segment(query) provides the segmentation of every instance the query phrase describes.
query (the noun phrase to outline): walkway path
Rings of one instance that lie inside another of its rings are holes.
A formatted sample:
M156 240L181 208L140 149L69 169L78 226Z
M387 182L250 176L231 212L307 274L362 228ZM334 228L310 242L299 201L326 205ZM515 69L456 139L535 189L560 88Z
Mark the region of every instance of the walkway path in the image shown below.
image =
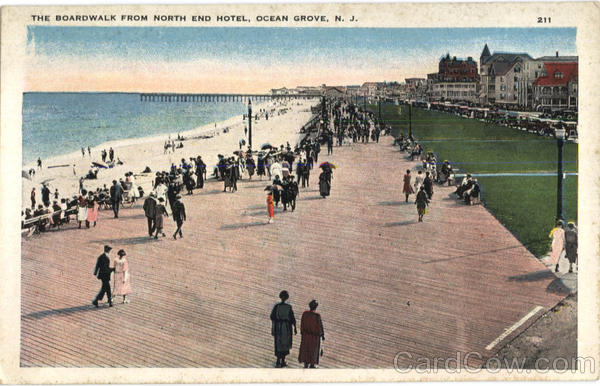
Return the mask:
M316 170L311 175L311 188L301 189L296 212L276 212L275 223L266 226L264 181L240 181L238 193L221 193L222 184L210 183L197 195L183 198L189 213L182 240L146 238L146 220L140 207L122 210L121 219L112 219L108 210L101 213L98 228L88 230L66 229L22 240L22 283L21 366L273 367L274 361L268 316L280 290L288 289L298 319L312 298L318 299L327 337L322 367L392 368L398 351L411 354L398 357L400 366L415 362L421 357L456 357L456 352L478 352L484 357L490 356L564 296L553 275L481 206L466 206L449 197L452 188L437 188L426 221L418 224L415 204L403 202L400 191L403 172L412 165L391 144L391 137L383 137L381 143L338 148L327 158L325 145L319 161L329 159L336 163L331 197L322 200L318 195ZM91 273L104 243L128 251L134 292L130 304L95 309L90 303L100 284ZM296 367L300 335L296 337L289 363ZM166 232L174 231L174 223L168 218ZM480 363L475 356L469 363Z

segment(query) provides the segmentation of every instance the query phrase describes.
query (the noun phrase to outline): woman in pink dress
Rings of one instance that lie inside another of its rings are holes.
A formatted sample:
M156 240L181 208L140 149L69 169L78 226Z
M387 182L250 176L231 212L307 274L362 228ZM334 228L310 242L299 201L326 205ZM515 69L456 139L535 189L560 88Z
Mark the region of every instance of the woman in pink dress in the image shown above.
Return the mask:
M558 219L556 227L552 229L549 236L552 240L552 249L550 255L550 261L551 265L555 265L555 272L558 272L558 262L565 248L565 239L564 222Z
M98 217L98 209L99 205L96 199L93 194L94 193L90 191L88 196L87 203L87 212L86 227L89 228L91 223L93 223L93 225L95 228Z
M118 251L118 258L114 261L115 269L114 274L115 282L113 296L123 296L123 303L129 303L127 296L132 292L131 288L130 273L129 271L128 260L125 258L126 252L122 249Z

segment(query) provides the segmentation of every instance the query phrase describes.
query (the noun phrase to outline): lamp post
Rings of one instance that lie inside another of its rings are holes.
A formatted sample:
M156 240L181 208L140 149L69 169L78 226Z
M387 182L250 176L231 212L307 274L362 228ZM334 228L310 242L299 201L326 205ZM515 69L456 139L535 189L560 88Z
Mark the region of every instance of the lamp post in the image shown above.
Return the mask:
M409 109L409 137L412 137L412 104L409 100L408 105Z
M249 148L251 151L252 147L252 110L251 99L249 99L248 104L248 119L249 117L248 126L248 140Z
M557 175L557 205L556 220L564 220L563 205L563 197L564 193L563 180L564 176L563 165L563 148L566 130L562 127L555 130L555 134L557 141L558 154Z

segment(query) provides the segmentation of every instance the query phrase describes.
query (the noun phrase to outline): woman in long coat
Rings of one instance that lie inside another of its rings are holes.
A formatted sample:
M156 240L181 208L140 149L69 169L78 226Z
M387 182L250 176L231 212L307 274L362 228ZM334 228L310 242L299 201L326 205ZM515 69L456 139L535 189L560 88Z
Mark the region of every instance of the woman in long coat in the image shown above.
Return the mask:
M164 205L164 201L165 201L163 197L159 197L158 200L159 201L157 205L156 204L155 221L155 225L156 232L154 238L156 239L158 238L158 234L161 233L163 237L165 237L165 233L163 231L163 215L167 216L168 218L168 214Z
M414 193L414 192L411 185L411 179L410 170L407 170L406 173L403 178L404 185L403 186L403 194L404 192L406 198L405 202L408 202L409 195Z
M328 175L324 170L319 176L319 187L320 195L324 198L330 195L330 191L331 185Z
M113 296L123 296L123 303L129 303L127 296L132 293L130 275L128 260L124 256L126 255L125 251L122 249L117 252L119 257L115 260L114 283L114 287Z
M418 193L417 192L416 202L418 214L418 222L422 222L423 220L423 216L428 205L429 201L424 186L421 186L421 187Z
M250 181L255 172L255 168L256 166L253 158L250 152L247 154L246 161L246 169L248 172Z
M293 325L294 334L297 334L296 322L291 305L285 302L290 298L288 292L284 290L279 295L281 302L276 304L273 308L270 317L272 324L272 328L271 333L274 338L274 350L277 361L276 367L286 367L287 365L285 358L288 355L293 343L292 338L292 327Z
M575 262L576 263L578 255L578 233L574 223L573 222L569 222L565 231L565 246L566 256L569 261L569 273L573 273L572 266Z
M321 340L324 340L324 332L321 317L316 311L318 304L316 300L312 300L309 304L309 311L304 312L301 319L301 341L298 360L302 363L304 363L304 368L314 368L319 362Z
M552 248L550 256L550 263L555 266L555 272L558 272L559 268L559 260L565 248L564 237L564 222L558 219L556 227L552 229L549 236L552 240Z

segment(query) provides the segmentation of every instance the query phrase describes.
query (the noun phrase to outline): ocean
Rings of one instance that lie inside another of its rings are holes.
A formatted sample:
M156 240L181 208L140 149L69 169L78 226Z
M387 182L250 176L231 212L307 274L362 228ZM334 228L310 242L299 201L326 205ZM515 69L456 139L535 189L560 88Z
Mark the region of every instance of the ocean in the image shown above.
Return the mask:
M80 151L81 147L93 147L109 141L144 137L160 134L181 132L211 123L225 120L236 115L240 115L247 111L247 105L241 102L141 102L139 93L24 93L22 115L23 121L22 133L23 165L33 162L39 157L43 159L64 154Z

